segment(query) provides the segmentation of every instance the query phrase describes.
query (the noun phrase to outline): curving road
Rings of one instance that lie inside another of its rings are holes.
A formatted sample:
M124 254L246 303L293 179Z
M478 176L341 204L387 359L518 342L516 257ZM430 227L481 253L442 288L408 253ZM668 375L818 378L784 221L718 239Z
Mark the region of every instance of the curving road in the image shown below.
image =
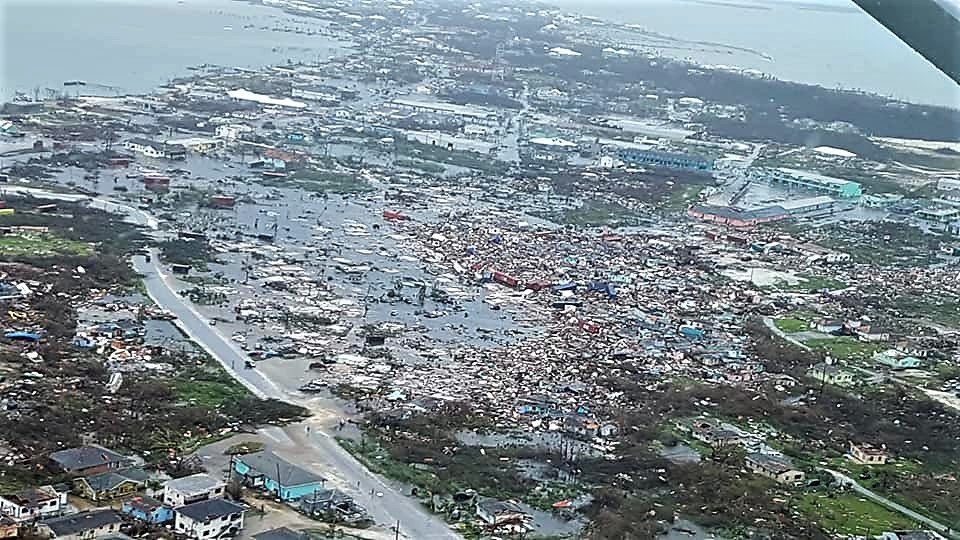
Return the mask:
M284 427L270 427L260 430L263 435L288 447L294 447L302 460L327 466L345 482L345 491L353 493L358 501L363 504L375 521L386 527L401 526L398 537L413 540L462 540L462 536L453 531L442 519L428 512L415 500L406 496L372 472L339 445L324 423L316 420ZM248 356L214 327L190 303L175 292L175 281L160 267L157 250L152 249L149 263L144 256L133 256L132 261L134 269L142 274L148 295L160 307L177 316L173 323L212 357L217 360L230 375L260 398L273 398L295 403L300 401L256 370L244 368ZM67 201L86 202L92 207L125 215L132 221L149 229L159 230L158 220L147 212L117 201L78 194L70 194L17 186L5 186L3 193Z
M282 427L270 427L260 430L263 435L285 446L295 448L302 461L325 465L344 481L346 488L365 507L376 522L386 527L400 526L399 538L414 540L462 540L462 536L453 531L442 519L428 512L420 504L374 474L338 444L323 422L315 419L301 424ZM256 370L243 367L248 357L214 327L190 303L175 292L175 282L160 266L157 250L151 249L149 263L144 256L133 256L132 261L134 269L142 274L148 295L160 307L177 316L173 323L212 357L218 361L229 374L260 398L273 398L305 405ZM96 198L80 194L71 194L18 186L4 186L3 195L9 194L75 202L87 202L90 206L107 211L126 215L131 221L154 231L159 229L158 220L147 212L126 204L103 197ZM368 494L365 500L362 491Z
M774 320L769 317L763 317L763 324L777 336L807 351L813 350L807 345L799 341L777 327Z
M960 539L960 531L953 531L949 526L945 525L903 506L864 487L852 478L840 472L830 469L823 468L820 469L832 475L839 484L849 487L855 491L879 504L904 515L916 521L924 524L954 539Z
M341 478L358 501L365 506L377 523L391 528L400 522L400 537L415 540L451 540L463 538L438 517L429 513L416 501L406 496L369 470L339 445L321 421L282 427L272 427L261 430L262 434L284 446L296 448L296 452L303 460L326 465ZM148 263L144 256L135 256L133 260L134 268L143 275L147 293L156 304L177 316L174 324L221 364L228 373L259 397L280 399L295 403L300 400L290 395L255 369L246 369L244 365L248 357L214 327L190 303L175 292L174 280L159 266L157 250L151 250L151 259ZM366 497L353 486L361 486ZM374 489L375 496L369 497L369 489ZM309 424L310 432L305 429Z

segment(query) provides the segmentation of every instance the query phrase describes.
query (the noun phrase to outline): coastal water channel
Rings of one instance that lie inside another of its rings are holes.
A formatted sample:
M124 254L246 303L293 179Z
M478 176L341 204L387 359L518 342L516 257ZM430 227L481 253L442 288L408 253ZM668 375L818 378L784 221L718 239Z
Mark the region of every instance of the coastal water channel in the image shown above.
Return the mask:
M148 93L173 78L190 74L188 67L205 64L252 68L289 60L309 62L345 53L350 45L316 33L323 28L321 21L293 16L275 8L227 0L88 0L81 2L61 0L0 0L0 99L11 99L16 91L44 96L47 88L63 93L63 81L84 80L83 94ZM551 0L550 4L566 10L632 25L656 36L664 55L711 65L722 65L757 70L785 80L878 93L913 102L957 107L960 102L960 87L878 23L847 0L749 0L704 2L672 0Z
M149 93L174 78L193 74L188 68L204 64L254 68L290 61L312 62L345 53L348 44L317 33L323 29L321 21L293 16L271 7L227 0L143 0L139 1L101 0L0 0L0 99L9 100L19 91L33 99L35 91L41 99L48 97L49 91L111 96L126 94ZM85 81L85 86L63 87L65 81Z

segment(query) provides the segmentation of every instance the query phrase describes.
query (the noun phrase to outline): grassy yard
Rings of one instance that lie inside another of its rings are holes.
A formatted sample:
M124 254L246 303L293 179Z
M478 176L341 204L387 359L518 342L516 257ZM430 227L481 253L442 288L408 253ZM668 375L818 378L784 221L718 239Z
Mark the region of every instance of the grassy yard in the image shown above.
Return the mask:
M510 164L496 159L495 157L479 153L456 150L450 150L440 145L432 145L419 142L398 140L395 144L394 148L397 154L403 155L415 160L447 164L494 173L502 173L509 169Z
M874 353L883 348L882 346L870 343L861 342L852 337L839 337L835 338L806 340L805 344L813 348L823 350L831 355L834 359L846 360L867 359Z
M353 173L346 173L313 169L305 169L296 172L286 178L262 178L259 183L270 186L290 188L299 188L310 192L344 194L366 193L374 189L365 179Z
M694 202L699 198L700 194L707 186L701 185L684 185L670 192L669 196L664 200L662 205L664 208L677 210L686 209L688 205Z
M871 535L877 535L885 531L900 529L910 529L915 525L912 521L898 513L889 510L867 499L852 493L823 493L816 492L804 494L797 504L797 509L819 523L825 529L839 533Z
M215 409L226 403L242 399L249 394L246 388L232 380L203 380L177 379L172 382L177 395L181 400L193 403L205 407Z
M0 493L10 493L25 488L30 487L31 482L22 471L14 469L7 469L0 466Z
M587 200L579 207L549 214L539 216L560 224L584 227L592 227L621 224L628 225L636 224L638 218L637 213L619 204L600 200Z
M375 442L366 439L362 442L341 438L336 438L339 444L372 471L391 479L432 491L441 489L439 480L436 475L428 471L419 469L409 464L399 462L393 459L387 450L381 447Z
M394 164L399 167L409 168L418 170L432 174L442 174L446 169L442 166L434 162L411 159L397 159Z
M932 322L954 327L960 326L960 300L951 297L931 294L925 294L921 296L902 295L891 299L891 306L904 313L905 317L927 320Z
M447 458L429 457L422 453L427 447L418 449L402 444L393 450L408 453L409 458L398 457L386 446L397 442L378 442L370 436L361 441L337 438L338 443L372 471L421 490L421 496L428 494L450 495L467 488L475 489L480 495L502 499L518 499L542 510L550 510L553 503L562 500L576 498L586 490L582 485L549 481L539 482L523 477L516 467L517 457L501 457L501 453L510 455L511 450L505 448L481 453L478 448L462 448ZM416 460L404 463L403 458Z
M178 398L205 408L215 409L226 403L243 399L251 394L246 388L231 377L217 365L211 365L200 368L195 368L186 371L170 381Z
M24 234L4 236L0 237L0 256L47 256L70 255L87 256L91 254L93 250L89 244L70 240L49 233L47 234Z
M303 170L295 173L292 178L305 189L312 191L328 192L345 194L350 193L360 193L373 190L366 180L353 173L344 173L328 171L310 170Z
M808 322L804 320L796 318L784 318L782 319L778 319L774 321L775 326L782 331L788 333L792 333L806 331L810 329L810 326Z

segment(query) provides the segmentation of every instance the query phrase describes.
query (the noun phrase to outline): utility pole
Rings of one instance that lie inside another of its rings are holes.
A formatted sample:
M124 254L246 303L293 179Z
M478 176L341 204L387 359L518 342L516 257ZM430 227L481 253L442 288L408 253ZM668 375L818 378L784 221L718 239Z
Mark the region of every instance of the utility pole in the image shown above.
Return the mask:
M280 465L279 460L276 464L277 478L277 494L278 498L282 501L283 499L281 491L281 484Z
M398 520L396 525L395 532L395 540L399 540L400 536L400 521Z

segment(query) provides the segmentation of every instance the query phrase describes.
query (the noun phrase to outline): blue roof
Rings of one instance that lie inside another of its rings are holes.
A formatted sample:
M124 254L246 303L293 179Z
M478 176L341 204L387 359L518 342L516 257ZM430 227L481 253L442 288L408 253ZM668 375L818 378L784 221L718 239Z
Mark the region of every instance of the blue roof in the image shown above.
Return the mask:
M3 336L7 339L16 339L34 341L40 341L40 336L39 334L21 331L6 332Z

